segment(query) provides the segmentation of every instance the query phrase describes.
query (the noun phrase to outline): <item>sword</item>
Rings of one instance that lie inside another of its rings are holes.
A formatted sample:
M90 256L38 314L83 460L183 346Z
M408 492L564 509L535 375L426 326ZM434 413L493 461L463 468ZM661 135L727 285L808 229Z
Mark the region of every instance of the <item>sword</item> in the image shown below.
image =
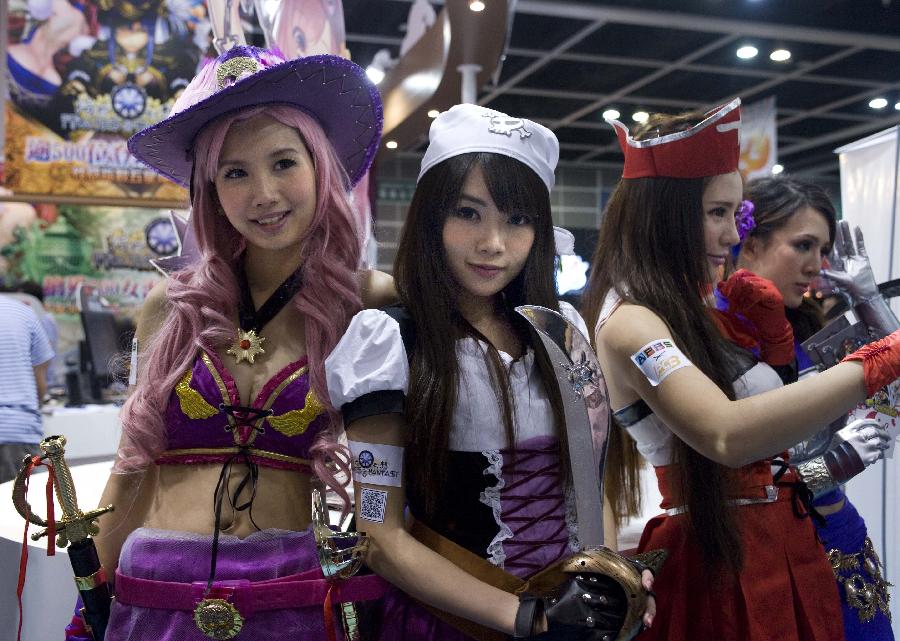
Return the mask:
M64 458L66 440L63 435L49 437L41 441L40 448L54 470L56 481L54 485L56 496L64 517L55 525L57 534L56 545L62 548L69 546L68 554L74 573L75 582L83 601L82 616L92 632L95 641L103 641L109 616L111 597L106 575L101 565L92 537L100 531L95 521L99 516L114 509L112 505L84 512L79 509L74 485L69 467ZM25 498L26 465L17 475L13 488L13 502L18 513L30 522L45 529L30 536L35 541L48 534L50 523L33 513Z
M318 557L323 574L333 587L338 587L341 580L349 578L358 572L362 565L369 543L365 532L336 532L329 526L329 512L326 500L326 491L323 485L312 489L312 512L313 530L317 546ZM358 614L355 604L351 601L341 601L339 606L345 641L361 641L361 633ZM329 639L333 637L329 626L327 630Z
M538 306L520 306L515 310L529 322L554 369L562 398L566 425L565 434L567 441L577 516L579 538L584 548L603 546L603 477L610 423L610 410L605 380L590 343L580 330L558 312Z
M530 578L527 583L527 591L539 594L551 593L566 575L574 575L577 581L584 575L602 575L612 578L622 588L626 603L624 621L615 641L625 641L634 637L641 630L641 619L647 603L647 594L641 582L641 571L633 561L657 571L666 556L665 551L653 551L642 554L639 559L628 559L603 545L603 482L611 415L605 379L589 341L576 326L558 312L538 306L518 306L515 310L527 320L538 340L534 345L535 350L543 350L553 367L563 404L565 428L576 508L578 533L582 551L549 567Z

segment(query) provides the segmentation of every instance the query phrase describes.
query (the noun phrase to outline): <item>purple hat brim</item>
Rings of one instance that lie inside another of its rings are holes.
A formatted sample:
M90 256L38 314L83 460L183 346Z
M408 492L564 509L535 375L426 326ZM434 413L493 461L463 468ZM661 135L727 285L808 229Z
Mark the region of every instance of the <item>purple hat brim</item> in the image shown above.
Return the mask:
M263 70L243 79L182 111L133 135L128 142L128 148L132 155L161 175L185 187L189 186L193 162L193 147L196 137L204 127L223 115L246 108L270 104L293 106L311 115L322 127L346 171L352 187L364 176L378 150L383 122L383 107L378 91L359 66L347 59L329 54L322 54L290 60Z

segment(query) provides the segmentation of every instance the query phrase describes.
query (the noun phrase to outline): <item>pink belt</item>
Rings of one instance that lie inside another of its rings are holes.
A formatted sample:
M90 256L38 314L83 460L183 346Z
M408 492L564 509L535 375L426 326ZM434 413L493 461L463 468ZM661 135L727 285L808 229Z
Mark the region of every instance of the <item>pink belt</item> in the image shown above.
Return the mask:
M122 574L116 569L115 596L117 602L138 607L194 611L202 600L221 599L232 604L245 619L257 612L322 605L333 585L323 578L319 569L275 579L252 582L246 579L216 581L207 593L205 581L187 583L160 581L133 577ZM364 575L338 581L333 587L330 600L336 603L374 600L383 597L389 584L377 575Z

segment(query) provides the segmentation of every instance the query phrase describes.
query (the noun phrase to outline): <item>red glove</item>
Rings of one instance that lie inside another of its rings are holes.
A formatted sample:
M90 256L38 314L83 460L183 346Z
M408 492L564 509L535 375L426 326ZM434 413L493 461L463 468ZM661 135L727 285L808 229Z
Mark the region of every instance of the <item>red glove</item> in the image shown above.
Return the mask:
M721 334L731 342L747 350L759 349L759 341L755 334L755 330L748 322L744 321L733 314L717 309L709 309L710 313L713 320Z
M868 396L870 397L887 385L900 378L900 329L886 337L868 344L846 357L841 361L861 361L863 365L865 382Z
M718 288L729 304L728 314L742 316L750 323L759 343L761 359L771 365L787 365L795 359L793 329L786 317L782 295L773 282L756 275L744 268L736 272L726 281L719 283Z

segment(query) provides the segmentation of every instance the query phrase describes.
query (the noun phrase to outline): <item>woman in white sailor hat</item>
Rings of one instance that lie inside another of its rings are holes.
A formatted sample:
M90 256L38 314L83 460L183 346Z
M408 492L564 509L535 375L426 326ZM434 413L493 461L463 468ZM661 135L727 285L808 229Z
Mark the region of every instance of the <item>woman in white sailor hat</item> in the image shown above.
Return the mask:
M394 273L402 305L358 313L325 364L332 405L342 410L353 456L358 525L373 541L367 560L371 568L397 587L385 599L382 616L393 630L381 639L527 638L548 630L593 639L616 637L630 612L634 628L653 618L627 600L616 582L601 574L562 580L556 600L520 596L528 578L579 550L566 464L559 450L564 408L550 362L534 350L526 323L513 308L526 303L559 311L586 334L584 322L570 305L558 302L554 280L554 240L571 240L571 234L553 228L549 201L559 149L555 135L542 125L473 105L457 105L435 119L395 261ZM644 589L652 586L652 574L644 573Z

